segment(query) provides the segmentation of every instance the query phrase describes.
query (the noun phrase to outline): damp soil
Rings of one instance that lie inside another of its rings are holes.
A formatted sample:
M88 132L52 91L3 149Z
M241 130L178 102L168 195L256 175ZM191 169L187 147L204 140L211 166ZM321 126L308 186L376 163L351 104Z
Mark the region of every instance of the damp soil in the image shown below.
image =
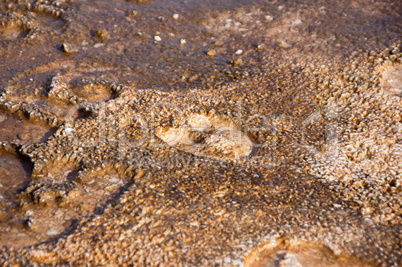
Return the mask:
M0 265L89 265L262 266L397 266L401 264L402 186L402 70L402 30L400 1L388 0L325 1L319 0L282 1L242 0L184 0L16 1L8 0L0 3Z
M8 141L20 143L25 144L30 144L43 142L55 132L55 129L50 128L45 125L35 124L29 122L21 116L8 114L0 111L0 134L2 141Z

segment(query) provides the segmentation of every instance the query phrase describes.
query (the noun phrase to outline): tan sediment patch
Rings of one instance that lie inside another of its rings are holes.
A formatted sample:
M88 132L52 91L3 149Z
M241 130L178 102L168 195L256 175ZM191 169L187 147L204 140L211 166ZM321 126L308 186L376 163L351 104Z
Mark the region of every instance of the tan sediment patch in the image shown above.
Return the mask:
M86 99L91 102L102 102L111 99L112 96L110 91L107 87L107 86L103 84L98 84L90 83L83 86L83 89L80 94L84 99Z
M402 65L400 64L394 64L396 65L386 66L388 67L383 67L382 73L383 75L381 81L381 85L390 93L402 96Z
M28 182L30 173L28 162L24 162L19 156L7 153L0 153L0 244L5 245L10 242L17 245L22 244L29 245L33 244L26 240L26 235L20 231L22 227L15 226L19 223L15 216L18 205L18 200L15 196L25 185Z
M26 31L24 31L21 27L15 26L2 26L4 27L0 27L0 40L17 40L21 39L26 35Z
M102 102L111 99L112 95L112 91L111 87L113 83L99 78L99 80L94 79L90 76L100 75L102 77L102 71L95 71L92 73L86 73L89 77L85 79L81 76L83 74L80 72L70 70L67 74L63 75L58 74L52 78L52 81L49 88L48 96L54 99L59 100L66 102L70 104L82 103L83 101L96 102Z
M235 123L226 120L215 115L209 115L193 114L187 118L187 123L179 127L163 127L156 130L156 135L168 144L179 149L196 155L209 157L221 160L237 160L248 156L252 152L253 146L251 140L242 132L238 129Z
M338 251L334 251L327 247L316 244L311 245L304 242L300 242L296 240L290 240L286 238L274 240L258 247L246 257L244 267L271 267L282 266L291 267L314 266L345 267L358 267L367 266L368 263L363 261L342 255L338 255Z
M21 119L16 116L11 115L4 112L0 111L0 141L5 141L18 142L24 144L28 144L42 142L46 140L50 135L54 133L54 130L48 128L42 125L35 124L27 122L25 119Z
M0 204L3 198L8 198L12 196L18 192L18 190L21 190L25 183L27 183L29 176L29 167L28 163L23 161L16 155L11 154L7 153L0 153Z

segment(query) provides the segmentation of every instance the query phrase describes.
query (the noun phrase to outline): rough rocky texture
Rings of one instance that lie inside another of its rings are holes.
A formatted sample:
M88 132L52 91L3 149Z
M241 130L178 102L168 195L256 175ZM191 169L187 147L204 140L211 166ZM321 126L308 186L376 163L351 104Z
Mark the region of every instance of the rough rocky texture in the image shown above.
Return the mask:
M260 266L397 266L402 264L401 246L402 152L401 44L400 3L396 1L296 1L289 3L285 1L69 1L4 1L0 6L0 90L0 167L5 170L0 177L0 265L43 265L135 265Z

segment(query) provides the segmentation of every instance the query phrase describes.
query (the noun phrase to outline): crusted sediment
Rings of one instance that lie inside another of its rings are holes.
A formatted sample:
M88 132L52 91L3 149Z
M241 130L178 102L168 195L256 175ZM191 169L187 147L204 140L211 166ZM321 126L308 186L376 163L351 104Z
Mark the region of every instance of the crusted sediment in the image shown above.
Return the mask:
M88 6L72 1L8 1L0 6L5 21L1 50L7 63L14 56L8 49L15 46L32 59L16 75L6 68L1 76L0 125L12 129L24 129L26 133L2 135L0 141L0 168L19 178L12 180L0 173L0 265L89 265L261 266L398 266L402 259L400 243L402 184L401 176L402 148L401 45L397 31L373 32L373 27L356 26L368 16L381 19L381 25L395 26L394 4L376 3L376 9L357 1L349 11L314 3L306 7L288 2L244 4L234 7L223 1L213 13L193 18L190 4L175 11L156 1L113 1L114 9L108 9L106 2L85 2ZM24 37L12 41L9 29L15 27L26 32L30 26L39 28L36 42ZM335 20L346 28L332 30L330 20ZM344 22L332 14L345 11ZM68 53L64 44L71 44L75 52ZM49 59L34 60L49 51ZM324 25L310 23L312 15ZM28 18L29 27L17 20ZM200 31L198 36L185 34Z

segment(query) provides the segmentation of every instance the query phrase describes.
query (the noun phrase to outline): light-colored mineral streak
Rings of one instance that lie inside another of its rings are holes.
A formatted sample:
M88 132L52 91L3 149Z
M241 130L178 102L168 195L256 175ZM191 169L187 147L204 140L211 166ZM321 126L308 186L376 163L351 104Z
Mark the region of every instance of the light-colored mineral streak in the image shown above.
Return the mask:
M231 159L238 160L251 154L253 147L251 140L243 133L238 128L235 123L225 120L214 114L210 115L192 114L187 119L187 123L179 127L162 127L156 130L156 135L168 144L181 150L197 155L226 160Z

